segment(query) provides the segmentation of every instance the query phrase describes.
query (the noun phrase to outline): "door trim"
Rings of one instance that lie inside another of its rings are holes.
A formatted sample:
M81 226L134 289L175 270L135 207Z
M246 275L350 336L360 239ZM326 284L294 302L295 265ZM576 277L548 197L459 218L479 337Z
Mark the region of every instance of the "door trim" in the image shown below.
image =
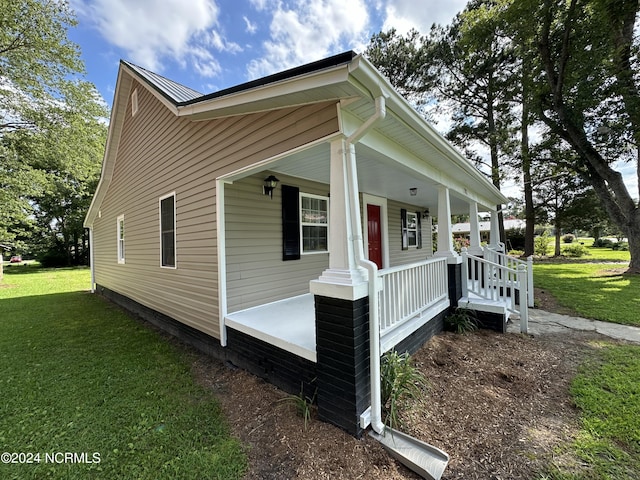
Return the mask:
M375 205L380 207L381 225L382 251L382 258L383 268L389 268L389 246L388 221L387 200L386 198L374 196L369 194L363 193L362 198L363 225L362 226L364 242L364 254L368 260L368 226L367 204Z

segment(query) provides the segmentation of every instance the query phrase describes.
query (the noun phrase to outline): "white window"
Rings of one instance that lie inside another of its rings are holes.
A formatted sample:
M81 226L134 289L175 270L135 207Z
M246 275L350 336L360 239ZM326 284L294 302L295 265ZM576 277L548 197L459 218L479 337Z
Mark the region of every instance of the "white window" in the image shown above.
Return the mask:
M302 254L324 253L328 252L328 214L329 198L325 197L303 193L300 193L300 217Z
M418 223L417 214L412 212L407 212L407 235L408 247L418 247Z
M160 198L160 225L161 267L176 268L176 197L175 192Z
M120 215L117 219L117 258L119 264L125 264L125 234L124 219L124 215Z

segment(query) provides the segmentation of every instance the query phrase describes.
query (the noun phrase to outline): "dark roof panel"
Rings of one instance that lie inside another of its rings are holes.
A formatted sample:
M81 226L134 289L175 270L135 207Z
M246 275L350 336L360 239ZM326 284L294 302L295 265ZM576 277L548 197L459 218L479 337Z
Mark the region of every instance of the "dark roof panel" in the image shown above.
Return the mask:
M128 62L122 60L122 62L142 77L154 88L166 98L176 104L182 104L193 100L202 97L203 94L190 88L168 79L160 75Z

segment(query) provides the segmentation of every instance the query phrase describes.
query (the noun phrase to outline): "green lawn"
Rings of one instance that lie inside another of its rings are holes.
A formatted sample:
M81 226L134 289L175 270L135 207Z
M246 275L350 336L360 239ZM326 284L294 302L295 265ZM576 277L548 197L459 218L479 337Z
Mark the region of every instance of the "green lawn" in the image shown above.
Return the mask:
M574 442L559 448L558 459L566 458L564 454L569 452L578 459L577 463L563 464L561 460L550 467L546 475L540 478L558 480L635 480L640 478L640 346L601 344L595 356L582 365L579 373L572 383L571 393L581 416L581 428Z
M579 316L617 323L640 326L640 275L627 275L623 274L629 260L629 252L619 252L608 249L590 249L595 255L586 258L590 261L550 262L552 263L538 262L534 264L534 285L549 292L564 306L576 312ZM610 263L617 254L626 254L626 263Z
M0 451L28 454L14 460L32 460L30 464L0 463L0 479L78 478L195 479L240 479L246 469L246 458L239 442L229 436L219 405L213 396L195 383L189 369L194 354L173 344L102 299L86 292L89 282L89 269L48 270L31 267L13 267L6 269L0 292Z
M598 479L629 480L640 478L640 346L605 344L596 345L594 356L581 366L579 374L572 383L571 393L581 416L581 428L575 441L560 448L558 459L564 458L564 453L569 452L580 460L578 465L566 465L560 461L551 466L543 478L557 480L594 480ZM576 259L534 263L534 284L555 296L560 303L584 317L640 327L640 275L623 275L629 260L629 252L589 247L589 256Z

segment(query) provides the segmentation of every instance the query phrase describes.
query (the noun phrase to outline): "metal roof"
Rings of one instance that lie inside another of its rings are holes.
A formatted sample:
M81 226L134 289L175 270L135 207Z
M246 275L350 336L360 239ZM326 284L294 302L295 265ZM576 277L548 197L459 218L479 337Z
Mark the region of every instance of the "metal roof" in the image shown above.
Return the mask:
M156 90L169 100L176 104L183 104L196 99L203 97L202 93L180 84L134 64L121 60L122 63L130 68L143 78Z
M144 79L157 91L177 106L183 106L217 98L293 78L347 63L358 55L352 51L347 51L327 58L264 77L205 95L201 93L134 64L121 60L121 62L133 70Z

